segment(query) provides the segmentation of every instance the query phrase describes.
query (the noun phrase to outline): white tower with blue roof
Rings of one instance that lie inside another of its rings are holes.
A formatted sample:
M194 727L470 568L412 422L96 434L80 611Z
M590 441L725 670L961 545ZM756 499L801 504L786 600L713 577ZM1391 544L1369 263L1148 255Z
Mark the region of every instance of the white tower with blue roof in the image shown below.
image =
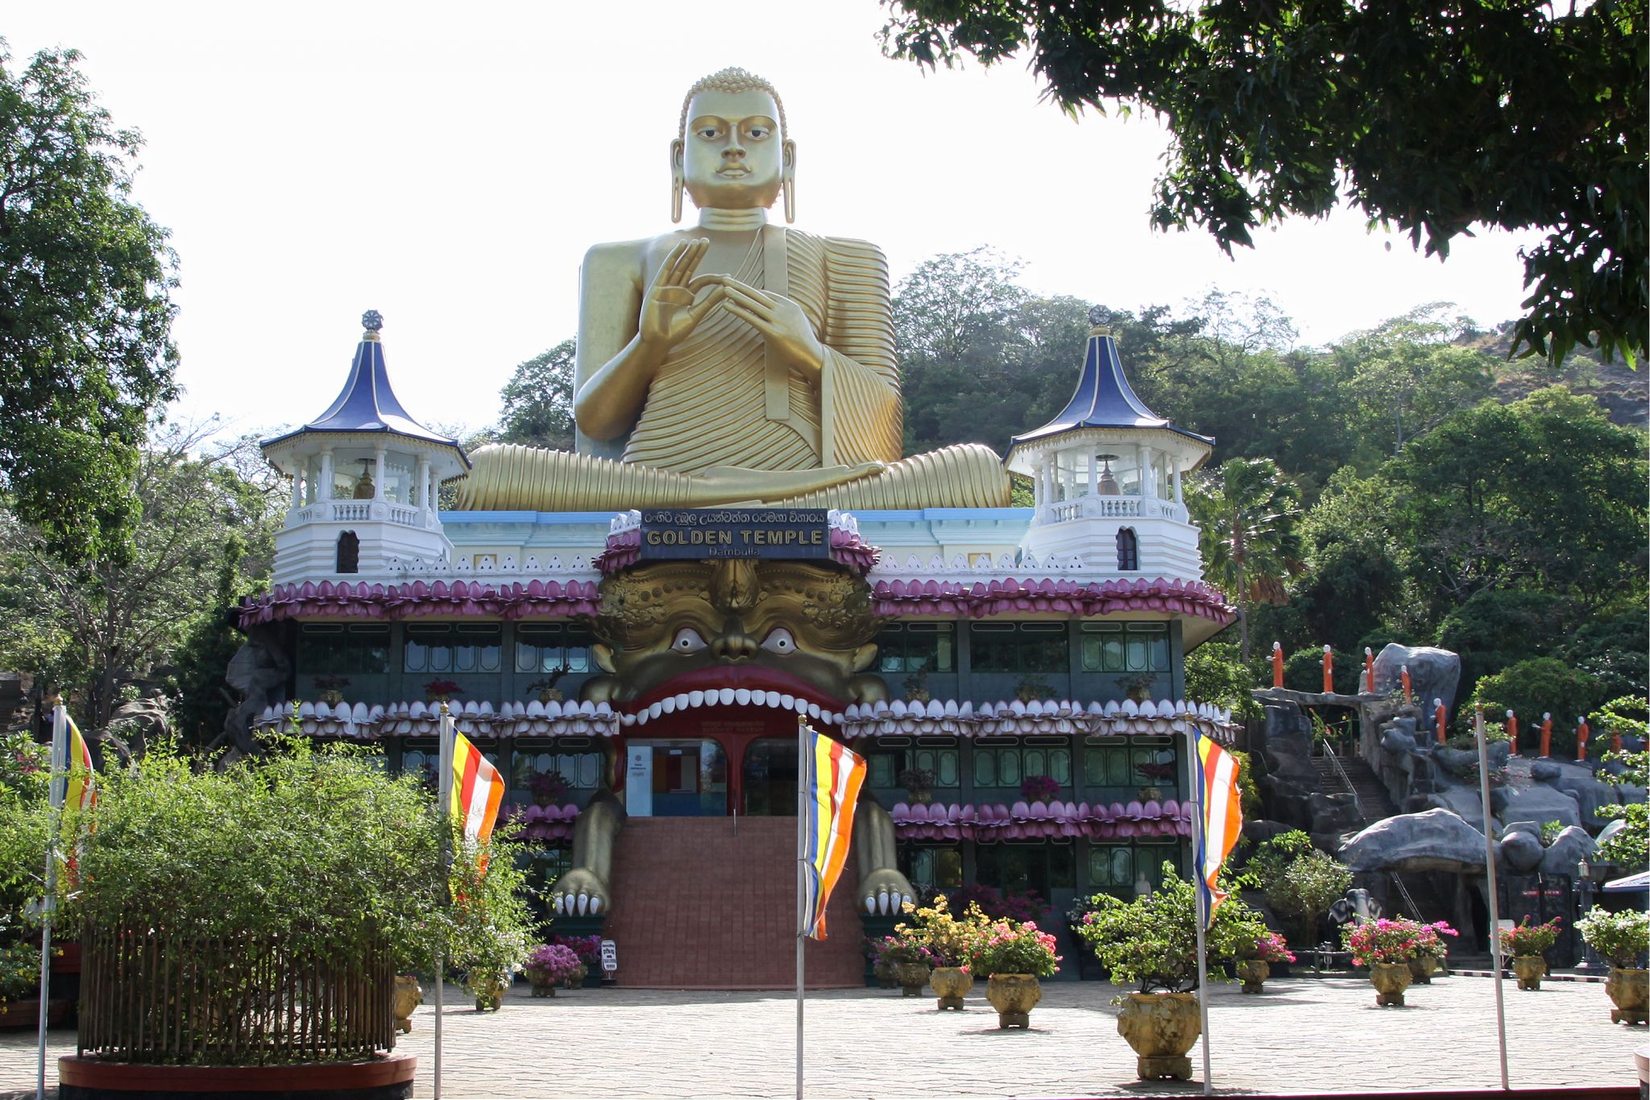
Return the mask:
M382 316L371 309L362 318L364 330L342 392L318 418L293 431L260 444L268 461L292 480L292 497L284 528L277 535L273 582L279 584L326 580L397 580L400 561L446 561L453 551L440 519L439 492L442 483L465 475L470 464L458 442L425 428L406 412L390 385L380 335Z

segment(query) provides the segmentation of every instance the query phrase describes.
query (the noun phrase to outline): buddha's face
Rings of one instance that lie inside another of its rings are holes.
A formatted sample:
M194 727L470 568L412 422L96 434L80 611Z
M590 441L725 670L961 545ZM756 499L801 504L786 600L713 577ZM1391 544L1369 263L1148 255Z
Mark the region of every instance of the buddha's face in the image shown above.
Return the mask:
M739 92L707 90L695 94L689 105L685 137L673 147L673 155L681 167L686 190L697 207L720 209L765 209L773 204L780 192L783 175L794 150L790 142L783 140L777 120L778 108L771 94L756 89Z

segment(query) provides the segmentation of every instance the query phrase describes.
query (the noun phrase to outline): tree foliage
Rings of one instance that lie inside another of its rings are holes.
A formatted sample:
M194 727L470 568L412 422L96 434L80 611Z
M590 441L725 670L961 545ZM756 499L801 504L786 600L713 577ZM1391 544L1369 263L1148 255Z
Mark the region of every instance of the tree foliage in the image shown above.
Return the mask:
M496 438L497 442L571 451L574 445L573 390L575 341L569 339L518 365L509 382L501 389L502 411Z
M887 0L891 15L881 34L885 52L929 68L971 55L988 66L1025 52L1054 102L1069 113L1112 105L1153 111L1172 134L1165 173L1156 183L1152 219L1160 227L1203 226L1226 249L1252 245L1254 229L1288 215L1323 216L1344 199L1379 224L1396 226L1430 254L1446 256L1452 240L1478 226L1546 231L1546 239L1524 254L1528 312L1518 325L1515 346L1561 360L1577 343L1633 358L1645 352L1650 312L1650 220L1647 215L1645 0L1609 0L1560 8L1534 0L1460 6L1404 0L1383 4L1306 0L1259 4L1147 0Z
M1294 527L1299 514L1299 493L1270 459L1230 459L1208 475L1197 476L1186 499L1194 522L1199 528L1199 542L1206 575L1222 587L1237 605L1240 636L1240 660L1248 662L1250 650L1247 615L1256 602L1282 603L1286 600L1285 579L1300 568L1299 538Z
M253 482L234 464L252 445L245 440L200 457L189 452L201 442L197 435L172 428L141 452L134 488L142 512L131 545L119 554L106 549L86 559L60 554L49 536L10 513L0 512L0 607L17 628L0 635L0 665L34 671L42 680L65 688L87 728L102 728L115 707L121 683L156 672L194 652L172 676L187 688L182 714L190 733L214 734L228 703L217 690L234 643L224 617L229 607L261 581L270 566L279 500L272 481Z
M170 337L176 264L163 231L130 198L134 160L142 144L135 132L117 129L84 83L76 51L42 51L18 71L0 41L0 474L17 516L37 528L53 552L70 559L117 555L129 542L140 511L132 488L149 416L173 397L177 354Z

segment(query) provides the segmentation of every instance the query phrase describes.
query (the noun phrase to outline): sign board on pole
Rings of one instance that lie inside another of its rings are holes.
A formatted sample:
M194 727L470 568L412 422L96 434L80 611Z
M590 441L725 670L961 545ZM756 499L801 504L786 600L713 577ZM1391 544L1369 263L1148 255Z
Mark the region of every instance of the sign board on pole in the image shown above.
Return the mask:
M611 974L618 970L616 947L615 942L611 939L603 939L600 946L600 956L601 966L604 973Z

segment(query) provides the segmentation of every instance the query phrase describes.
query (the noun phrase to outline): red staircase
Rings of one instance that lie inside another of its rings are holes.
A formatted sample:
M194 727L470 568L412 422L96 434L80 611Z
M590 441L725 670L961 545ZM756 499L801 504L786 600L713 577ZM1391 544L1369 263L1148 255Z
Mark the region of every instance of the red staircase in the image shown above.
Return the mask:
M706 818L677 817L629 818L619 834L612 871L613 909L605 929L618 951L617 985L635 988L702 989L795 989L796 819L792 817ZM806 942L805 984L811 989L863 986L863 927L851 898L855 874L851 857L827 910L828 940Z

